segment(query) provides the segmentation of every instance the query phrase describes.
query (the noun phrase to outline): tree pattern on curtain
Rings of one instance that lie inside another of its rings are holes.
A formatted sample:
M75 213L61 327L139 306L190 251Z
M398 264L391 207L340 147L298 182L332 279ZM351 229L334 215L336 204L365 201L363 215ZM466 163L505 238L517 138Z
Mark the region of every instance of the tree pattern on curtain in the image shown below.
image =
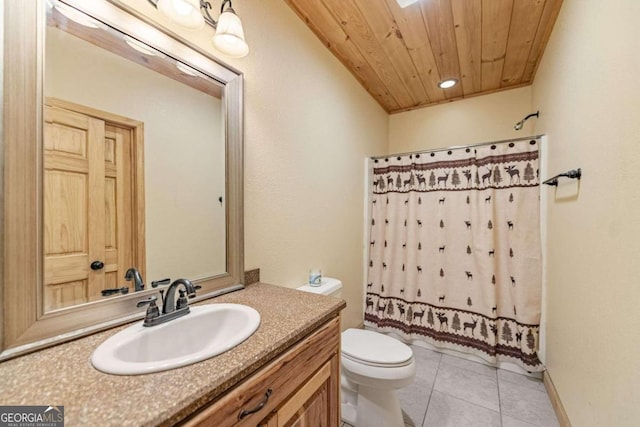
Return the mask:
M537 357L541 301L541 253L539 215L539 141L532 140L379 159L374 165L370 190L371 210L369 257L365 315L365 323L380 330L395 332L406 338L419 338L437 346L475 354L492 363L501 360L517 363L529 372L545 369Z

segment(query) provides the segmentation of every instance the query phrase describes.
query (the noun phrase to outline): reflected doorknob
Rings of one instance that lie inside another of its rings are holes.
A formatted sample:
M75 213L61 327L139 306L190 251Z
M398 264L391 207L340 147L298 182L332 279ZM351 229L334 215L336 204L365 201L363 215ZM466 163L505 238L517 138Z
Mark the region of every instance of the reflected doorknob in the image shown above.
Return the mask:
M103 268L104 267L104 263L101 261L93 261L90 266L91 269L94 270L99 270Z

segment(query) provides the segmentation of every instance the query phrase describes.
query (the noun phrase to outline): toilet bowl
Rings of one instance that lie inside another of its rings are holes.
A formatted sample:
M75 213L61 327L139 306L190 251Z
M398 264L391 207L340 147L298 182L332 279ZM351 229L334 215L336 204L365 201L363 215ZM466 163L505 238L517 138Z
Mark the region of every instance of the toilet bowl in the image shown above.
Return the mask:
M341 406L342 420L357 427L403 427L404 423L399 402L395 391L410 384L415 376L415 364L411 347L389 336L372 331L357 329L348 329L341 333ZM338 279L323 278L320 286L301 286L299 290L331 296L340 297L342 284Z
M342 408L343 420L357 426L378 427L403 427L404 423L400 406L395 390L409 385L414 380L416 367L411 348L398 340L376 332L357 329L347 329L342 334L341 340L342 350L341 358L342 376Z

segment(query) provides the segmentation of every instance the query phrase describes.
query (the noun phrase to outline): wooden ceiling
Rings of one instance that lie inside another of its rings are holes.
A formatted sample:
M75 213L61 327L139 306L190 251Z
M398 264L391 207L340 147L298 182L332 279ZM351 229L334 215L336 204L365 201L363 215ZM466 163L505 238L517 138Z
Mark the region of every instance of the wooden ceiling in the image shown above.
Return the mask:
M421 0L403 9L395 0L285 0L330 50L351 72L388 113L393 113L531 84L563 0ZM439 89L438 82L452 78L460 82L451 89Z

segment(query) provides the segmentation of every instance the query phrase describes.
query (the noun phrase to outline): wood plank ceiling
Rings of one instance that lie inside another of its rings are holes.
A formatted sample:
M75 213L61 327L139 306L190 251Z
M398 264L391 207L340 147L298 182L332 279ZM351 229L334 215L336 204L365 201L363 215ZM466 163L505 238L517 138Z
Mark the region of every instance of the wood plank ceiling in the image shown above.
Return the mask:
M420 0L404 9L394 0L285 0L327 47L351 72L388 113L394 113L531 84L563 0ZM451 89L440 89L437 84L444 79L457 79L459 83Z

